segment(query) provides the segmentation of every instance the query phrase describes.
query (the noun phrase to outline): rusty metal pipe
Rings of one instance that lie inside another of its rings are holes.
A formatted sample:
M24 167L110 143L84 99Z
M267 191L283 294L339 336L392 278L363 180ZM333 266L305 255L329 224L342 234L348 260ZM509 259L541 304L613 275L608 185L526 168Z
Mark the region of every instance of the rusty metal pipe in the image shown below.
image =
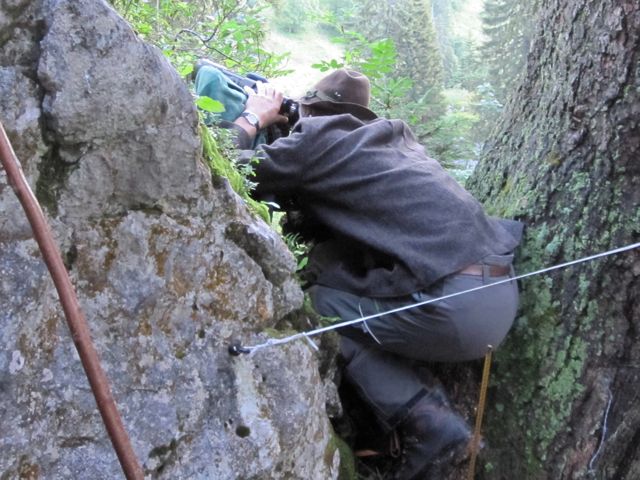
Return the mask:
M53 238L51 231L40 206L25 178L22 170L1 122L0 123L0 160L7 174L8 181L18 198L27 216L36 239L59 296L72 337L95 398L101 416L127 480L140 480L144 478L144 474L133 449L128 435L124 427L110 389L109 382L102 368L91 338L85 317L81 309L74 289L62 259L61 254Z

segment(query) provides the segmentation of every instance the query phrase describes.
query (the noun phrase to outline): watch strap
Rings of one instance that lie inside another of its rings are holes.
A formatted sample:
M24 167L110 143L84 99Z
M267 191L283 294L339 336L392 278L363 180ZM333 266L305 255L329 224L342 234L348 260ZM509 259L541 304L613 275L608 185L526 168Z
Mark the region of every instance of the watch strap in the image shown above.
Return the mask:
M259 117L254 113L250 111L244 111L240 116L246 119L251 125L255 127L258 132L260 129Z

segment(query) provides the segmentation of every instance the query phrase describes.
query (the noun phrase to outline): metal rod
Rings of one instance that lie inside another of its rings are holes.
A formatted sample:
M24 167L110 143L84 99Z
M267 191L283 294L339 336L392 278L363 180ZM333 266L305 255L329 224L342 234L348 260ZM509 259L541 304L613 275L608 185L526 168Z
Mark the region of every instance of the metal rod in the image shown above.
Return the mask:
M62 259L61 254L53 238L51 231L37 200L29 186L1 122L0 123L0 160L6 172L9 183L23 207L59 296L72 337L95 398L101 416L127 480L142 480L144 475L122 422L110 389L108 380L102 368L96 351L92 342L86 320L80 306L74 289Z

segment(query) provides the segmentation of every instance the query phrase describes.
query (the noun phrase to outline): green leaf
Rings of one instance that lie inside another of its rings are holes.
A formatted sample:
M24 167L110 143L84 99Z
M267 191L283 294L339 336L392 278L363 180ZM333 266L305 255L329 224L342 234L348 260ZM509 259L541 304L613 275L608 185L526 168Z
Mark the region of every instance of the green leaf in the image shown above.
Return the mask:
M308 263L308 257L305 257L301 259L297 266L297 270L302 270Z
M194 69L194 67L192 63L191 63L189 64L188 64L179 69L179 74L184 77L192 73Z
M320 62L322 63L317 63L312 65L312 69L313 68L320 70L322 72L326 72L331 69L330 68L329 64L325 61Z
M225 111L224 105L220 102L209 97L205 96L199 96L196 101L196 105L201 109L208 112L215 113L221 113Z

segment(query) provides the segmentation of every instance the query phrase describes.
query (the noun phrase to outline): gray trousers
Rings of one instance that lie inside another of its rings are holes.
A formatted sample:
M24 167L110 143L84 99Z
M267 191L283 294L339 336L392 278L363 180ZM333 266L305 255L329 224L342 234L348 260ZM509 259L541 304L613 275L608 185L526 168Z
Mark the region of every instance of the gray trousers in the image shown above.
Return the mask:
M413 368L414 360L434 362L456 362L483 358L490 345L495 349L504 339L514 320L518 303L517 283L513 281L380 317L341 329L341 353L345 360L345 376L356 388L365 401L372 407L383 426L391 430L404 419L413 404L426 394L425 388ZM309 288L309 294L317 313L329 317L339 317L343 322L496 282L510 277L491 277L486 273L482 276L459 274L450 275L427 290L403 297L387 298L369 298L318 285ZM491 255L483 261L488 265L511 265L512 255L498 256Z

